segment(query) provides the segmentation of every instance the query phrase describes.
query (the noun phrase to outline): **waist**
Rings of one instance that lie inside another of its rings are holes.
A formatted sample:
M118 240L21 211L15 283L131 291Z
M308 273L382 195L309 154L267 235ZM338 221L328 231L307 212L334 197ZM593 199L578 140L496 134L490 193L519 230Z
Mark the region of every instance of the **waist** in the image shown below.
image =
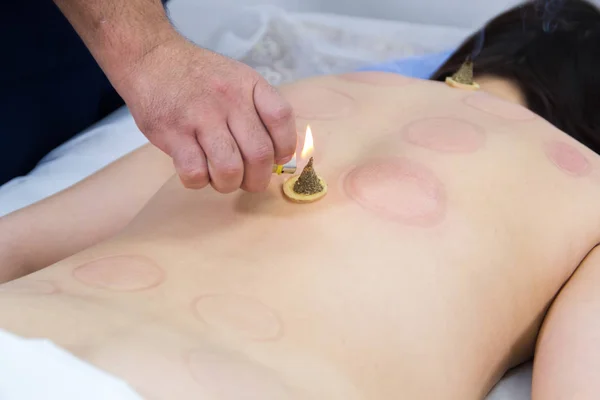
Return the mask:
M20 280L31 284L19 293L5 291L0 316L0 324L21 334L47 337L93 361L100 351L114 374L124 358L137 365L150 358L157 369L171 368L171 364L207 351L219 353L233 370L246 368L238 363L255 363L262 381L281 380L283 386L317 391L321 398L337 399L326 390L343 393L343 398L389 398L385 393L421 393L425 390L457 390L461 387L481 388L488 378L504 368L516 335L531 316L531 310L514 307L520 296L515 290L505 292L500 273L479 272L495 278L475 284L468 268L458 269L456 264L432 262L436 257L423 254L419 260L397 252L394 265L374 258L359 258L350 251L341 259L289 257L274 252L272 258L231 252L226 258L213 247L212 251L181 245L128 241L112 246L103 258L98 250L72 258ZM430 382L452 370L461 371L435 389ZM327 377L320 387L315 385L319 376ZM41 296L29 293L43 288ZM158 343L171 343L163 350Z

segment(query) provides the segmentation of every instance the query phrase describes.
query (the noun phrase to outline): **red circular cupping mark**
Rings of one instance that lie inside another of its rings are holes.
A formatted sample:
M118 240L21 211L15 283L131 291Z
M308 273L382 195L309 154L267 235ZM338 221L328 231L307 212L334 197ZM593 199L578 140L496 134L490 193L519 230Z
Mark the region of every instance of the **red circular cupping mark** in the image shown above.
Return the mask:
M548 158L558 169L571 176L576 177L581 177L589 175L591 172L591 165L585 156L580 151L570 144L561 141L556 140L552 141L549 141L543 144L544 152Z
M81 283L90 287L107 290L121 292L127 292L138 291L152 288L158 286L164 281L165 277L163 270L154 262L146 257L135 255L119 255L101 258L84 264L74 269L72 273L74 278Z
M316 120L330 120L343 118L352 115L355 108L355 100L349 95L331 88L318 86L300 86L291 88L286 91L286 97L293 107L298 118Z
M257 299L252 297L235 294L212 294L201 296L194 300L193 307L196 317L210 328L223 331L248 339L258 341L266 341L277 340L281 337L283 330L283 324L276 311L267 306Z
M402 133L404 139L408 142L414 145L435 151L445 153L471 153L476 151L484 146L486 138L483 128L469 122L454 118L439 117L437 118L429 118L415 121L406 126Z
M374 160L357 167L346 176L344 183L346 194L366 210L370 211L383 218L413 226L432 227L442 222L446 212L446 192L444 186L431 170L416 161L405 158L392 158L394 159Z

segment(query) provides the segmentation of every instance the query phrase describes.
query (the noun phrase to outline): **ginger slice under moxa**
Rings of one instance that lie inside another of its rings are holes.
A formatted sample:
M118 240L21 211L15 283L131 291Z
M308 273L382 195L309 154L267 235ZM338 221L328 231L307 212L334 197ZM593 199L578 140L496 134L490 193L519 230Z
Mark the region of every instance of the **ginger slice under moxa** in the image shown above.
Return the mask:
M291 200L298 203L308 203L316 201L324 197L327 192L327 184L322 178L318 176L314 170L313 163L313 158L311 157L308 163L299 176L294 176L290 178L284 183L283 188L284 194Z
M473 80L473 62L468 58L461 66L457 72L450 77L446 77L446 83L450 86L456 88L468 90L477 90L481 87Z

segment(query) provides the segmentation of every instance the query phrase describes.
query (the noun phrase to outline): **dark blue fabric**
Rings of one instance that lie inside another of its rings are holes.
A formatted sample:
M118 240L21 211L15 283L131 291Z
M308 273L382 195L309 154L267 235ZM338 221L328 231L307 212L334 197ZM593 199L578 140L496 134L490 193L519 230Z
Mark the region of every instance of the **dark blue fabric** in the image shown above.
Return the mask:
M79 132L98 121L122 105L123 101L115 91L79 37L52 0L15 0L1 2L0 11L0 185L17 176L27 174L44 155Z

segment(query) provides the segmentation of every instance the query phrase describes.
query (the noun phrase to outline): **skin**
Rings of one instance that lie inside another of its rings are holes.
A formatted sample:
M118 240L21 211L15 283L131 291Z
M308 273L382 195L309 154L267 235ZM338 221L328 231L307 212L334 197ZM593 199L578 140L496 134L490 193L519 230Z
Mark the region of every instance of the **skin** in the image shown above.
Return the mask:
M138 126L151 143L173 158L175 168L184 186L188 188L199 189L211 184L220 193L228 193L241 188L249 192L264 191L268 186L273 163L283 164L292 158L297 141L293 111L288 102L257 73L248 66L196 46L188 41L172 27L159 0L54 0L74 27L130 110Z
M267 192L255 194L239 192L224 196L212 191L188 191L182 187L162 153L146 146L68 191L0 220L0 232L27 232L2 238L6 243L26 241L28 251L15 252L7 259L26 260L30 274L0 286L0 327L26 337L46 337L85 360L127 380L139 392L158 399L239 399L250 394L265 399L384 399L407 398L482 399L507 369L531 358L536 347L533 400L599 397L595 379L587 379L600 357L596 339L600 326L591 316L597 314L600 259L593 249L600 240L600 184L591 174L574 176L566 171L580 171L583 157L593 172L600 169L598 156L539 118L514 118L527 114L508 90L495 95L500 87L511 88L510 83L494 82L485 101L502 105L501 116L473 107L465 100L474 93L451 88L442 83L401 79L403 86L377 84L372 76L361 80L322 76L281 88L285 98L293 99L296 91L328 88L354 100L354 112L336 119L326 118L338 105L311 109L311 119L297 121L300 132L310 123L319 155L314 170L328 182L328 196L313 204L299 205L285 201L281 192L282 177L273 177ZM460 120L475 130L462 136L452 127L452 147L437 131L426 134L428 146L407 139L406 129L417 121L435 121L440 118ZM165 166L161 174L133 173L141 162ZM119 200L97 212L97 198L117 192ZM46 268L43 255L27 259L30 253L64 258ZM77 233L77 247L63 239L68 231ZM37 230L56 231L45 243ZM4 263L6 270L23 270L17 264ZM547 152L547 143L563 143ZM72 212L88 219L70 219Z

